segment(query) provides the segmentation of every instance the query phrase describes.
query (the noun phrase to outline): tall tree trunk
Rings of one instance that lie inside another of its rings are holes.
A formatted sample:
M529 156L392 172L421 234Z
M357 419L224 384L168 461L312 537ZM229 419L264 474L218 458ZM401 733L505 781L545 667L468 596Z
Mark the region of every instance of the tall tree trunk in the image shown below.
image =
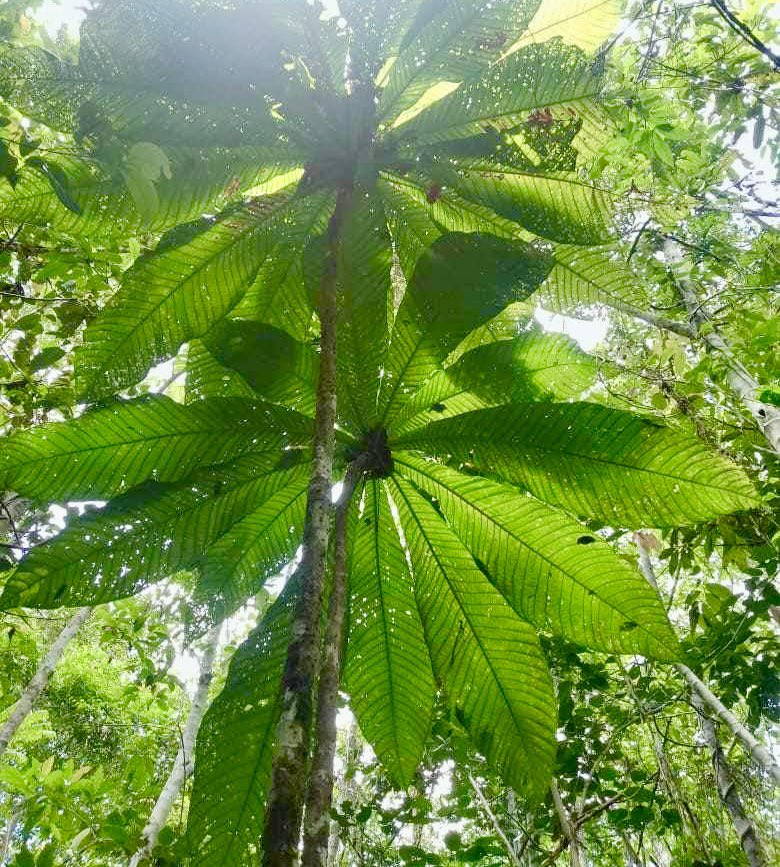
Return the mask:
M4 753L11 739L32 710L38 698L47 686L53 672L68 644L91 614L91 607L79 608L70 618L44 657L31 681L13 707L7 720L0 730L0 757Z
M336 412L336 363L337 267L341 230L351 199L351 190L341 190L328 229L329 248L324 265L319 302L320 336L320 363L316 407L313 465L309 490L300 567L305 576L304 587L294 613L291 634L281 685L281 712L278 724L263 838L263 867L289 867L297 863L312 723L312 692L318 673L320 646L320 620L332 507L331 498Z
M750 867L766 867L766 861L759 838L754 825L746 814L737 789L732 769L725 756L718 737L715 723L709 714L702 698L695 691L692 695L692 701L698 712L705 741L710 748L718 793L732 820L739 841Z
M332 802L333 784L333 769L337 734L336 723L338 690L340 685L345 616L347 601L347 531L349 507L362 471L359 459L348 468L341 496L336 510L334 532L335 537L333 575L330 596L322 666L320 674L318 692L318 714L315 747L307 792L304 829L303 867L324 867L327 863L330 819L329 814Z
M550 788L554 807L560 823L563 835L567 842L570 853L570 859L571 867L582 867L581 846L581 841L579 831L575 821L571 819L562 800L556 781L553 778Z
M693 671L681 662L675 666L691 687L713 713L722 720L738 740L740 740L755 761L767 771L774 785L780 787L780 767L766 747L758 741L750 731L722 703ZM649 554L637 538L640 569L646 580L657 590L658 584Z
M213 667L221 630L221 623L213 626L208 632L199 667L199 676L196 690L182 736L181 744L176 756L173 767L144 828L141 837L141 845L131 859L129 867L137 867L144 861L151 858L160 833L181 790L187 777L194 772L194 753L197 734L208 705L208 694L213 675Z

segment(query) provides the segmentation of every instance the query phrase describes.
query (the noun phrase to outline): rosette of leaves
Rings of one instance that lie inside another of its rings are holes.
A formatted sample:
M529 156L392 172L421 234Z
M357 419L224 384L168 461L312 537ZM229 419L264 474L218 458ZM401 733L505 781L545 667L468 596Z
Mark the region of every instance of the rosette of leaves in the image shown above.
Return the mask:
M597 650L674 660L678 648L660 601L638 572L583 522L583 518L622 528L685 525L756 505L755 493L743 472L696 441L645 418L580 399L595 380L596 364L569 339L530 327L522 305L554 266L550 256L523 242L479 234L449 233L422 253L397 305L392 303L391 260L379 242L379 206L369 201L344 228L347 243L339 267L365 295L343 293L338 375L338 466L358 465L363 473L348 516L349 608L343 683L362 729L398 786L409 783L429 735L434 702L441 699L480 751L513 787L539 793L547 786L555 752L555 697L537 633L552 633ZM249 596L296 553L304 518L319 356L313 345L265 323L237 316L223 319L203 339L189 344L186 405L158 396L110 402L68 422L42 426L6 440L3 468L5 485L39 501L106 498L109 503L28 554L5 581L3 607L92 604L127 596L178 569L196 569L198 595L225 612ZM225 687L202 723L189 823L198 864L236 864L256 850L269 778L292 609L304 584L299 573L235 656Z
M573 2L560 12L534 0L342 2L337 20L307 2L155 3L100 2L84 19L78 64L66 64L44 51L8 49L0 64L1 93L26 115L70 134L74 155L45 157L70 161L68 208L42 175L20 163L15 186L0 205L24 219L75 233L138 225L163 236L126 271L113 298L87 328L74 360L77 396L96 405L74 421L40 426L7 440L0 469L5 486L35 501L106 500L107 504L27 555L4 582L3 607L97 604L132 594L179 569L197 570L196 594L224 616L294 558L305 525L319 368L333 359L317 349L325 295L335 289L336 365L336 467L361 471L348 528L349 616L344 681L362 728L398 785L406 784L423 750L437 696L509 784L539 794L549 780L554 752L555 699L537 631L557 633L596 649L674 659L676 644L655 593L581 519L627 528L687 524L756 505L745 474L699 444L641 417L580 400L594 380L594 364L569 341L516 325L523 301L536 289L573 250L611 240L609 196L581 179L576 162L599 137L598 66L588 54L605 35L604 22L579 28L570 23L613 4ZM203 721L189 824L195 864L245 863L256 856L281 705L280 684L297 605L310 589L299 571L234 659L225 689ZM186 346L187 403L156 395L129 401L115 396Z

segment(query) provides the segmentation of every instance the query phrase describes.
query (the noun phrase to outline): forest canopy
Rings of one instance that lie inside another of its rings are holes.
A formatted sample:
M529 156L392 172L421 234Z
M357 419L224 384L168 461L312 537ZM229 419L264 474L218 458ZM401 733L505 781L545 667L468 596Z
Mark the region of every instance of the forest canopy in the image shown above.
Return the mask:
M682 3L646 0L94 0L85 6L8 0L0 9L0 739L0 865L431 866L771 865L780 857L778 707L780 371L777 18L766 1Z

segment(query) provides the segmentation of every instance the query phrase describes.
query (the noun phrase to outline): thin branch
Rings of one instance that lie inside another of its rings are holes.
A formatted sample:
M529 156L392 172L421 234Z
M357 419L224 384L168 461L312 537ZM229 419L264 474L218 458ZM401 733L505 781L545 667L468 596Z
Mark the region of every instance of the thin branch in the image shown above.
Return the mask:
M722 0L710 0L710 3L727 23L733 31L762 54L769 59L776 71L780 71L780 57L774 52L760 39L756 36L754 32L731 11Z

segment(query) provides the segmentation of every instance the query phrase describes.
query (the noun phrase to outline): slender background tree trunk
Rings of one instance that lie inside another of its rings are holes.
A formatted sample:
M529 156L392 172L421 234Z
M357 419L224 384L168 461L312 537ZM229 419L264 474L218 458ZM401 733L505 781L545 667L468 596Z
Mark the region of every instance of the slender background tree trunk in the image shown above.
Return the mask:
M91 608L84 607L77 610L67 622L44 657L31 681L12 709L8 718L0 730L0 757L4 753L11 739L32 710L37 700L47 686L52 674L69 643L91 614Z
M754 825L745 812L735 781L733 771L725 756L717 734L716 725L708 713L704 702L698 694L692 693L692 702L698 711L704 738L712 754L712 759L718 793L723 804L731 817L735 831L750 867L766 867L766 862L758 835Z
M221 629L221 623L215 625L209 630L200 662L198 684L193 698L178 752L175 759L173 767L144 828L141 837L141 845L131 859L129 867L136 867L151 857L161 831L186 780L194 772L194 759L197 734L208 705L208 694L213 675L213 666L218 646Z
M347 532L349 507L361 474L359 462L351 465L347 472L341 497L336 510L334 533L335 538L333 576L329 605L322 666L319 680L316 743L307 793L304 829L303 867L323 867L327 864L330 820L329 813L332 802L334 773L333 769L337 734L336 723L338 690L340 682L345 618L347 602Z
M559 820L564 838L568 841L571 867L582 867L581 846L579 831L575 823L570 817L562 800L556 781L552 780L550 788L554 807Z
M324 265L319 302L320 334L320 367L317 393L313 463L304 532L302 561L299 567L305 574L304 587L293 618L291 637L282 680L281 714L276 733L276 742L263 838L263 867L289 867L297 863L312 723L312 691L318 674L320 647L320 621L332 508L331 497L336 411L337 265L341 228L351 200L351 190L341 190L329 228L329 248Z
M767 771L774 785L780 787L780 767L774 759L768 749L756 739L752 733L722 703L693 671L682 663L678 663L675 667L710 710L726 724L736 738L740 740L755 761ZM658 590L657 580L649 554L642 544L639 538L635 537L639 555L639 563L641 572L654 589Z

